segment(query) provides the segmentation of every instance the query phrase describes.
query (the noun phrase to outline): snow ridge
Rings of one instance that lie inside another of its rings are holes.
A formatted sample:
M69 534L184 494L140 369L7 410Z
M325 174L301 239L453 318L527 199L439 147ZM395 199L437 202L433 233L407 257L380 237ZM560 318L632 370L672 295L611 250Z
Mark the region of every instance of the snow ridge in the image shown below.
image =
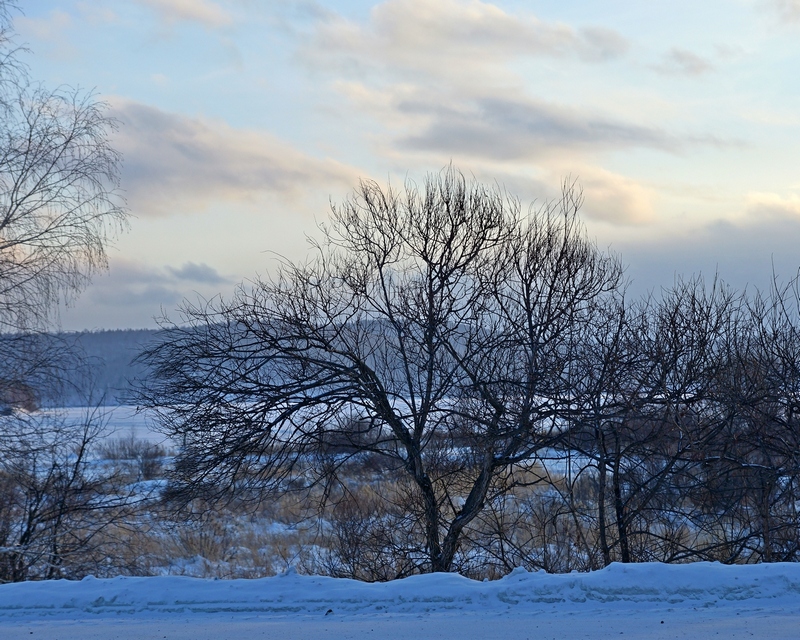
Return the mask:
M176 614L257 614L272 617L291 616L358 615L382 613L413 614L440 612L530 613L543 611L595 608L649 608L659 604L679 608L699 608L760 605L796 607L800 604L800 565L791 563L733 566L710 563L671 565L649 563L629 565L615 564L594 573L554 575L517 569L501 580L480 583L451 573L416 576L391 582L370 584L350 580L298 575L292 571L277 577L253 580L207 580L183 577L121 577L109 579L87 578L79 582L61 580L0 585L0 619L72 619L106 617L169 617Z

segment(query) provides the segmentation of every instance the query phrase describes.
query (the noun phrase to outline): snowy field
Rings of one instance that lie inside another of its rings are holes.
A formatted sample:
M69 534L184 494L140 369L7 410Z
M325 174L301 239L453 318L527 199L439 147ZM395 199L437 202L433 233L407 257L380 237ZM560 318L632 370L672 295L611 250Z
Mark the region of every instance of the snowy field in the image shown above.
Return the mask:
M154 418L146 412L137 412L136 407L127 405L101 407L99 411L107 427L109 438L127 438L131 437L153 443L161 443L166 441L165 436L152 428ZM95 408L89 407L70 407L50 410L54 413L70 422L77 423L85 419L87 415L91 415Z
M618 638L800 638L800 564L773 564L738 566L699 563L691 565L617 565L589 574L550 575L517 570L498 582L477 582L452 574L418 576L383 584L289 574L267 579L218 581L177 577L93 579L0 585L0 638L39 638L58 640L114 638L227 639L276 638L283 640L322 638L378 638L385 640L420 638L508 638L521 639Z

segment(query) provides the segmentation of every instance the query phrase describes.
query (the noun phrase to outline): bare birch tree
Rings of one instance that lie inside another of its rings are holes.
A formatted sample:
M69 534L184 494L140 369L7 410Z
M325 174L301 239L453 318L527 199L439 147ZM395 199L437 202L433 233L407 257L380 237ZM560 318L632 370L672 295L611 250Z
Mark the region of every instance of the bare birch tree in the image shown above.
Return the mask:
M46 327L56 303L65 300L85 286L93 272L105 266L107 244L125 218L126 212L118 191L120 157L109 141L116 124L107 114L106 105L89 92L63 87L52 90L32 80L22 58L24 50L16 45L11 20L15 4L0 0L0 330L15 331Z
M107 114L107 107L90 92L64 87L51 90L32 79L22 57L27 51L16 43L12 19L19 7L7 0L0 0L0 335L0 548L0 581L61 576L66 558L89 554L95 534L111 522L103 516L120 505L116 499L100 500L100 475L87 472L88 447L99 435L93 424L71 424L47 414L30 415L44 399L55 403L64 368L75 368L80 359L67 340L43 332L54 327L59 303L66 302L86 286L92 274L106 265L106 247L125 220L126 210L118 190L120 157L110 142L116 124Z

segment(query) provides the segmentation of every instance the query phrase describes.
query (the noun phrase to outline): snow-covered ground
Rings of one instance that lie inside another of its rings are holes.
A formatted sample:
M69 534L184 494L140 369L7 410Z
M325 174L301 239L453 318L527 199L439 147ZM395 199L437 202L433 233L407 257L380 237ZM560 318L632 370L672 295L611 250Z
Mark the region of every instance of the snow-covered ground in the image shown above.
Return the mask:
M136 407L127 405L101 407L99 410L93 407L70 407L49 410L54 414L71 422L78 423L98 411L102 416L104 421L107 425L108 431L107 438L124 438L133 437L137 439L155 443L161 443L166 441L165 436L152 428L155 418L150 412L144 411L138 412Z
M0 585L0 638L115 639L119 638L224 639L255 638L380 638L384 640L411 638L513 638L537 640L548 638L800 638L800 564L775 564L738 566L699 563L690 565L617 565L589 574L550 575L517 570L498 582L477 582L452 574L418 576L383 584L289 574L260 580L213 581L178 577L93 579Z

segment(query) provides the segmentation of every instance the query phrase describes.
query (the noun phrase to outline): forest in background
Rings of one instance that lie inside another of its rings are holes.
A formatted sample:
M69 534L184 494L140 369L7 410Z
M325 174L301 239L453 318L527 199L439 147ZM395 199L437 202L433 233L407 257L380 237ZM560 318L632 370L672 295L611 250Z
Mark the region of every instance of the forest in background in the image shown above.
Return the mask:
M147 375L147 366L134 360L145 345L153 341L158 334L158 330L136 329L116 329L68 333L66 337L73 340L79 352L84 354L86 364L89 368L88 388L81 388L81 384L86 385L77 376L71 379L71 389L67 389L61 406L73 407L96 403L108 406L127 404L131 399L131 389L137 380L141 380Z
M0 363L3 373L0 377L0 401L5 407L40 408L103 406L109 407L131 402L133 388L147 376L148 366L135 360L140 351L158 337L158 330L143 330L124 329L75 332L50 332L8 333L0 336Z

